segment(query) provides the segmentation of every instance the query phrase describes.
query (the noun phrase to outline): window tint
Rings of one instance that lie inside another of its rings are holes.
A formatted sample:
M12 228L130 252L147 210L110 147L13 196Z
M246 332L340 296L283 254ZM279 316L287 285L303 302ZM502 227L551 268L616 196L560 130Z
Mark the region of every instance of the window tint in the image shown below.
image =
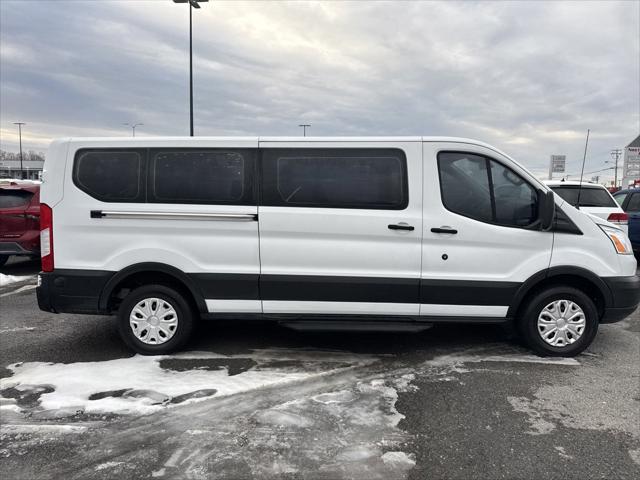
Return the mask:
M606 189L601 187L585 186L583 184L580 194L579 193L580 188L576 185L574 186L550 186L551 189L566 201L575 207L578 201L578 193L580 196L580 207L618 207L617 203L612 198Z
M264 187L263 200L265 205L338 208L391 209L405 209L408 203L406 168L406 158L402 150L392 149L270 149L263 152L263 169Z
M491 198L487 168L487 160L483 157L469 154L451 153L440 153L438 159L443 204L450 211L476 219L489 222L493 221Z
M0 208L14 208L28 205L33 195L31 192L20 190L8 190L0 189Z
M151 155L149 201L162 203L245 204L252 200L253 174L255 153L250 151L221 150L177 150L167 151L153 150Z
M495 201L495 222L502 225L525 226L532 224L538 218L537 205L537 193L535 189L514 172L495 161L490 160L491 170L491 177Z
M630 212L640 212L640 193L634 193L631 198L627 206L627 211Z
M142 188L143 168L142 156L139 152L131 151L103 150L99 151L81 151L77 154L74 166L73 180L78 187L92 196L102 201L123 202L144 201L144 196Z
M522 227L530 225L536 221L538 216L538 199L537 191L521 177L498 162L483 156L460 152L441 152L438 156L438 164L443 205L452 212L478 220L501 225Z

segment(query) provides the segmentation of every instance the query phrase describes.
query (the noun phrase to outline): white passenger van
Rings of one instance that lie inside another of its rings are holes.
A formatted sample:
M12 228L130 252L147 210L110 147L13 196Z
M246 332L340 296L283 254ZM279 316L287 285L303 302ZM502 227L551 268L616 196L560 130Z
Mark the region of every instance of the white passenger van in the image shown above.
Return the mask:
M617 226L575 209L504 153L484 143L466 139L431 137L319 138L64 138L53 142L46 159L42 189L41 236L42 267L37 294L40 308L44 311L118 315L121 334L128 347L142 354L162 354L184 346L198 318L272 319L294 328L399 330L416 331L438 323L515 323L524 340L539 354L567 356L581 352L592 342L600 323L616 322L631 314L640 301L640 284L629 240Z

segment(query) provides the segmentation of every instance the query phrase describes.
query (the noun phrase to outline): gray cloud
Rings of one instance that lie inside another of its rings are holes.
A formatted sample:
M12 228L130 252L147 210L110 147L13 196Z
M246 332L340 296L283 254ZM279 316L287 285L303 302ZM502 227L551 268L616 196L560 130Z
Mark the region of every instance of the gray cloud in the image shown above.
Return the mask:
M315 135L446 135L476 137L500 147L538 173L544 173L550 153L567 154L571 171L578 171L587 127L593 129L587 171L602 167L610 149L624 146L640 131L640 11L639 2L424 2L236 2L214 1L194 13L196 133L203 135L298 135L297 123L311 123ZM2 148L15 149L13 121L26 120L25 145L42 149L52 137L67 135L126 135L122 122L145 122L140 134L185 135L188 129L188 64L187 9L168 0L126 1L0 1L0 123Z

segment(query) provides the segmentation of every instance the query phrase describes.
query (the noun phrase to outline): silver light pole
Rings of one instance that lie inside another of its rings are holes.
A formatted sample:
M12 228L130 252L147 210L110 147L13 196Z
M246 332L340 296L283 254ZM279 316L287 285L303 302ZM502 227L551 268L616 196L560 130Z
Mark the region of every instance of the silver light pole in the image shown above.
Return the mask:
M306 128L310 127L312 125L310 124L299 124L298 126L303 128L303 136L306 137Z
M132 129L132 136L135 137L135 131L136 127L145 125L142 123L134 123L136 124L123 123L123 125L128 126L130 126Z
M173 0L174 3L189 3L189 81L190 89L189 87L190 97L190 136L194 137L193 92L193 70L192 47L192 8L201 9L199 3L207 2L210 0Z

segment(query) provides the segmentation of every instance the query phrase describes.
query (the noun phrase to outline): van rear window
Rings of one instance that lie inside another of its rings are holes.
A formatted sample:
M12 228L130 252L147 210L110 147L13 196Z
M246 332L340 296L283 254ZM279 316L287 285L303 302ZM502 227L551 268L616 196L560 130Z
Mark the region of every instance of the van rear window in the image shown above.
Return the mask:
M618 206L609 193L604 188L596 187L587 187L583 186L580 195L580 207L616 207ZM562 198L573 206L577 206L579 187L577 186L551 186L550 188Z
M73 178L75 184L82 190L99 200L107 202L133 202L144 201L144 193L142 188L143 168L143 161L142 156L139 152L133 151L107 150L87 150L78 152L74 165Z

